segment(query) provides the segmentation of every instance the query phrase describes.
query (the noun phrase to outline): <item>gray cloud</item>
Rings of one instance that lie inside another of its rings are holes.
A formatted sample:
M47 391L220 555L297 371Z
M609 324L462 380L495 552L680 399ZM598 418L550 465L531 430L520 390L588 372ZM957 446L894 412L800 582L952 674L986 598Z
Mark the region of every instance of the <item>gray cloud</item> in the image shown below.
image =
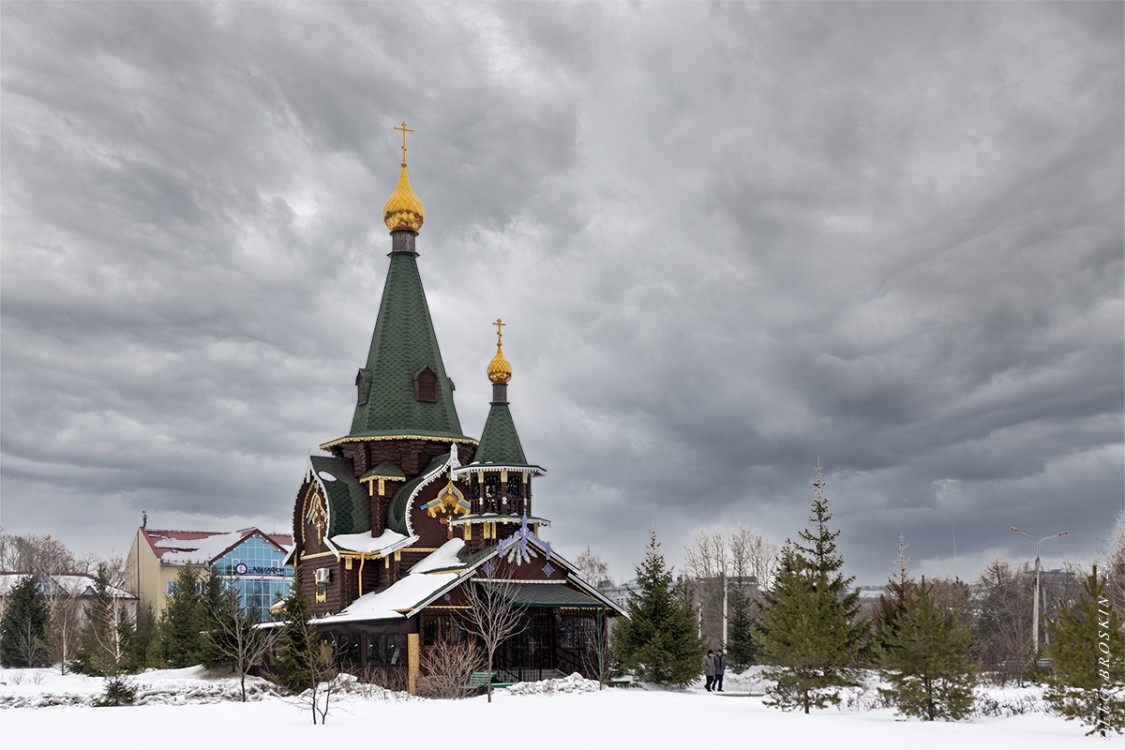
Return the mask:
M379 212L397 177L399 121L411 122L410 176L428 211L419 241L424 282L465 429L479 432L488 406L489 321L504 316L514 412L529 457L549 467L536 495L564 555L590 544L627 578L655 527L672 561L693 528L717 521L753 525L780 541L805 526L812 463L823 463L849 569L870 583L888 572L901 530L922 573L973 575L989 555L1028 556L1009 524L1044 534L1070 528L1052 554L1084 562L1123 503L1124 77L1123 13L1119 4L399 4L3 3L0 57L2 399L0 462L5 530L56 534L83 552L124 548L143 508L155 525L286 527L309 449L344 432L351 417L353 372L366 355L389 249Z

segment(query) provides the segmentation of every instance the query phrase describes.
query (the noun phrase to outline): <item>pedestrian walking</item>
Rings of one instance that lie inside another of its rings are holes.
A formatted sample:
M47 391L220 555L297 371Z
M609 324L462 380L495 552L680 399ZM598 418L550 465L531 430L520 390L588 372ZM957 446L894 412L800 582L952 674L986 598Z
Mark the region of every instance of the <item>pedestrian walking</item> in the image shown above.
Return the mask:
M705 688L708 692L712 692L712 688L715 678L715 652L709 648L704 658Z
M722 649L718 649L714 659L714 674L713 689L718 692L723 692L723 680L725 669L725 658Z

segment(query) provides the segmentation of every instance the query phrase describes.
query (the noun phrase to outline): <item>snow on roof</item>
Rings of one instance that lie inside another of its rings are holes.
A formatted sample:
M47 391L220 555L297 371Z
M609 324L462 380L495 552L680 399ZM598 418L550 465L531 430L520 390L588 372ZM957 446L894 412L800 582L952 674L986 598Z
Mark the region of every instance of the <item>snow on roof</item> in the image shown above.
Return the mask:
M418 540L417 536L406 536L387 528L379 537L372 537L370 532L363 532L351 534L341 534L331 537L331 541L338 549L366 553L375 553L386 554L406 544Z
M52 584L45 587L41 585L40 589L46 596L55 596L60 589L70 596L93 596L95 591L95 579L93 575L87 574L63 574L49 577ZM0 574L0 597L10 596L11 591L20 580L28 575L27 573L5 572ZM115 598L134 599L134 595L120 588L109 586L106 591Z
M154 548L164 564L177 565L208 564L228 549L240 542L246 535L244 531L216 533L198 539L186 539L181 536L169 536L154 540Z
M293 543L291 535L266 534L253 527L231 532L173 531L142 528L142 532L148 540L156 556L166 565L206 565L213 562L239 543L257 534L287 551L292 549Z
M417 563L411 568L410 573L427 573L431 571L464 566L458 556L464 545L462 540L452 539L447 542L425 558Z
M462 576L463 571L447 572L429 572L460 564L456 554L463 548L463 541L455 539L449 541L412 567L408 574L386 589L366 594L355 601L340 613L319 619L316 623L334 623L386 619L403 619L416 605L437 595L444 589L452 587Z

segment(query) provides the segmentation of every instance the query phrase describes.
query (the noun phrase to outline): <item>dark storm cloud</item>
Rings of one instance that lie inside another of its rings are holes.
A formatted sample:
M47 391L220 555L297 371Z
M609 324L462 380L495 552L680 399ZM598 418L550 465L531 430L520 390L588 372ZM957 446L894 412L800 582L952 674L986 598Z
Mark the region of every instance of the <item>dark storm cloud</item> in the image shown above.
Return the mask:
M285 527L309 449L345 433L351 414L351 378L366 354L387 260L380 208L396 177L400 120L411 122L410 178L428 208L419 243L424 281L465 430L479 434L487 408L488 321L504 316L514 412L528 456L551 470L536 492L558 548L571 556L589 543L626 578L654 527L673 562L693 528L716 521L753 525L780 541L805 526L812 464L823 464L849 567L867 582L883 579L901 530L922 573L973 575L990 555L1027 557L1007 526L1072 533L1053 553L1083 561L1123 503L1123 48L1120 4L397 4L3 3L2 60L3 523L7 531L53 532L80 549L123 548L143 508L156 525Z

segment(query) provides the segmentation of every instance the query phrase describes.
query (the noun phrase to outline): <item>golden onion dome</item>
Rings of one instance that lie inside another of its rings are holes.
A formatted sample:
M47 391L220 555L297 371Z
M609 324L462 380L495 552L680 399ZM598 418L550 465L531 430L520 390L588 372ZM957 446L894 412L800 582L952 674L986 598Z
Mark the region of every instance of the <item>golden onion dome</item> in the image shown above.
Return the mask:
M510 364L504 356L501 345L498 344L496 354L488 366L487 373L491 382L505 384L509 382L512 376L512 369Z
M401 172L398 184L384 206L384 220L390 231L407 230L418 232L424 221L424 206L411 187L407 173L406 162L401 163Z
M510 380L512 376L512 369L510 364L504 356L501 342L502 338L501 327L507 325L499 319L493 323L497 326L498 341L497 339L497 352L487 368L487 373L491 382L495 384L507 384Z
M403 230L418 232L424 221L424 206L411 187L407 173L406 146L407 133L416 132L408 127L405 121L399 126L393 129L402 133L402 157L400 178L395 190L384 205L384 220L390 231Z

